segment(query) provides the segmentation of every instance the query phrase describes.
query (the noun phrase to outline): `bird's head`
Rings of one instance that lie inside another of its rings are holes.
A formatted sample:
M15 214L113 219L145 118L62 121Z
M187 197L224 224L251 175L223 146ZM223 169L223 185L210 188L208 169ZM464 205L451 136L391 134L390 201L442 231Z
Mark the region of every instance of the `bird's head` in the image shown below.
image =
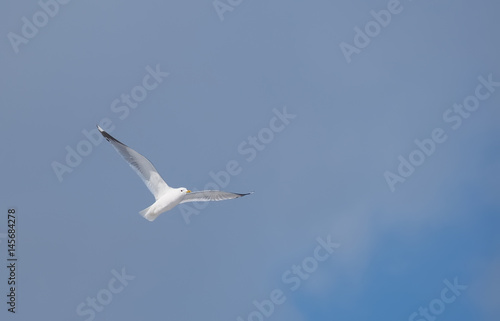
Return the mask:
M182 194L191 193L191 190L186 189L188 188L182 187L178 189Z

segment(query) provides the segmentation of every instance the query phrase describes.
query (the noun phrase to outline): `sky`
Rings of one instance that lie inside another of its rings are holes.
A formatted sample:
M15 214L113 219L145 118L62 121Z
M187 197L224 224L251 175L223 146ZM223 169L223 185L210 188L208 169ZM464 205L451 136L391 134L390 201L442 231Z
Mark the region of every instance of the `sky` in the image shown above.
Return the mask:
M2 149L0 228L0 320L228 320L233 321L482 320L500 320L500 194L500 45L499 3L491 0L467 1L384 0L370 1L248 1L244 0L168 1L5 1L0 4L0 138ZM201 190L206 188L254 194L235 200L178 206L150 223L137 213L155 202L146 186L96 130L96 124L149 159L170 186Z

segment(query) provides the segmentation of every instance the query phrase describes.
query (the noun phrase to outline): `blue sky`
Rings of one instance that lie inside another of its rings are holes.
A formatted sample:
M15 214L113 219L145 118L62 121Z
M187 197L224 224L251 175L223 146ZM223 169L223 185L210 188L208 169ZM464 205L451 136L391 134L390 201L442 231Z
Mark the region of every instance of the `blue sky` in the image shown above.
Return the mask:
M118 2L44 0L0 3L1 29L0 89L2 159L0 241L0 289L4 302L7 294L7 209L17 210L16 316L9 312L6 302L0 304L1 320L31 320L37 318L56 320L341 320L499 320L500 277L499 194L500 149L499 130L500 79L499 4L493 1L315 1L311 2L267 1L172 1ZM250 197L214 203L202 208L179 206L150 223L137 213L153 203L153 196L108 143L95 134L95 124L104 122L111 134L150 159L170 186L202 190L208 183L233 192L256 191Z

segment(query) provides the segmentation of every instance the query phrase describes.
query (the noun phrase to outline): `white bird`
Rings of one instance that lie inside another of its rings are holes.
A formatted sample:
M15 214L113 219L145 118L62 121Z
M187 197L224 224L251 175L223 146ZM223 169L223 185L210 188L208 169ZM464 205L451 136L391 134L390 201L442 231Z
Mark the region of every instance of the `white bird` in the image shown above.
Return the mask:
M247 193L243 194L226 192L213 190L196 191L192 192L185 187L175 188L168 186L148 159L131 148L114 138L99 126L96 126L104 137L128 163L140 177L154 196L155 198L155 203L138 213L149 221L155 220L160 214L169 210L182 203L190 202L213 201L218 201L238 198L253 193Z

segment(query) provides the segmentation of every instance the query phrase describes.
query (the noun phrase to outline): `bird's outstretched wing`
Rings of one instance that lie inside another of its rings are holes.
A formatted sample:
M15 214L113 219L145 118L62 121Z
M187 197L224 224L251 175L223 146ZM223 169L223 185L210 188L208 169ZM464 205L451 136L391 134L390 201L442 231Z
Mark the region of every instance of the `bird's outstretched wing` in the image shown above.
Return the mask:
M157 200L170 188L162 178L149 160L131 148L114 138L99 126L97 126L98 129L108 142L110 142L116 150L140 177Z
M197 191L185 194L184 198L180 203L192 202L213 201L218 201L238 198L244 196L248 195L254 192L241 194L237 193L226 192L213 190L206 190L204 191Z

